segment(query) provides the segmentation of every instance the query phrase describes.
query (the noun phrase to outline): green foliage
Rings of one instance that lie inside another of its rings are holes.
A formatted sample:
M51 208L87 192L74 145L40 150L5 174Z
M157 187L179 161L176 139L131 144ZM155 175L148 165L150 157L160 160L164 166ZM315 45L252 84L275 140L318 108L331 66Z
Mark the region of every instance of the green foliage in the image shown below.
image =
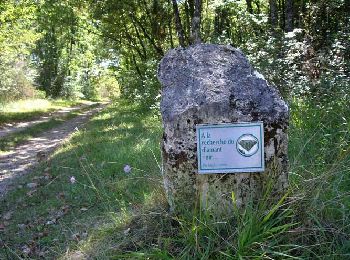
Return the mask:
M260 38L264 37L269 30L268 17L267 13L261 13L251 14L247 12L245 3L243 1L231 2L222 1L221 3L209 5L208 10L204 18L206 23L209 23L208 28L211 28L213 23L213 28L207 31L204 36L204 40L215 43L224 44L230 44L238 47L247 42L248 41L258 42Z
M168 1L163 0L159 1L151 1L147 0L137 1L115 1L105 0L100 2L95 6L94 15L99 27L105 38L105 45L109 47L109 55L114 55L118 57L116 74L120 88L120 92L122 96L136 101L140 100L149 106L157 102L159 98L159 94L160 86L156 77L157 65L166 50L170 48L175 31L168 33L172 29L172 11L171 6Z
M43 36L37 43L35 55L39 69L39 74L37 81L41 89L45 90L47 96L55 97L59 96L70 97L84 97L89 99L93 99L97 97L97 87L93 83L94 79L102 68L98 63L98 59L96 55L98 51L97 47L100 43L100 39L96 34L96 30L91 24L87 5L83 3L71 1L44 1L40 8L38 15L39 30Z
M345 259L349 257L349 184L350 156L349 99L350 87L349 4L348 0L317 1L294 1L294 31L285 33L285 11L282 4L278 6L278 24L271 24L269 1L254 1L252 12L247 12L246 1L203 1L202 24L202 37L204 42L231 44L242 49L252 63L271 83L275 84L291 105L290 154L291 197L286 200L290 205L281 205L282 201L272 206L250 206L243 212L233 212L232 218L224 221L213 220L207 212L199 211L197 215L188 217L174 217L167 213L161 186L159 140L161 132L158 111L146 109L158 103L160 86L156 78L157 64L167 50L178 45L171 2L166 0L116 1L43 0L39 1L8 1L0 3L0 102L21 97L32 90L33 78L48 96L83 97L94 98L99 95L113 97L119 94L128 100L119 100L90 123L90 131L77 132L73 139L54 155L51 164L52 182L41 185L34 196L28 197L24 189L15 190L9 197L9 204L2 204L2 213L12 208L25 213L16 216L4 233L7 255L22 254L21 246L31 240L33 248L51 248L46 257L69 257L72 248L96 258L215 259L283 259L287 258L312 259ZM193 1L178 1L187 44L190 43L190 35ZM51 212L58 211L67 204L72 205L70 212L54 226L46 224ZM76 233L80 234L89 229L89 237L78 242L70 237ZM77 176L78 185L66 185L71 175ZM125 164L132 165L132 173L128 175L122 171ZM34 222L22 232L16 224ZM42 237L35 236L42 230L49 230L49 235ZM42 165L36 174L41 175L47 165ZM64 192L64 201L59 198L59 192ZM139 101L143 106L131 103Z
M99 95L101 99L108 98L112 100L113 100L119 97L120 97L120 88L119 83L115 74L112 70L104 70L99 76L95 78L93 83L96 87L97 85Z
M252 40L245 43L242 47L249 59L254 65L266 78L270 82L274 83L286 99L290 101L294 98L317 99L320 101L328 96L328 99L335 99L345 97L350 90L349 88L350 78L347 76L350 70L349 61L346 51L349 45L348 41L345 40L345 36L350 34L343 32L339 32L338 37L333 39L333 44L325 49L317 50L314 47L310 37L303 29L295 29L294 31L286 34L282 33L274 36L266 36L263 40L259 41Z
M167 50L178 45L171 1L163 0L117 1L105 0L96 2L75 0L55 1L50 0L28 1L23 2L7 1L1 4L1 21L7 26L0 26L0 46L2 50L0 67L2 99L16 98L25 95L34 95L32 86L33 78L38 87L46 92L46 96L83 97L94 99L99 96L99 78L111 77L108 81L118 80L122 95L132 100L141 100L150 106L157 103L160 87L156 77L157 64ZM230 44L240 48L247 54L252 62L289 100L291 96L317 95L334 90L335 85L347 92L349 67L349 26L346 0L328 1L294 1L294 31L285 34L287 15L281 4L277 6L277 24L271 23L271 1L203 1L201 36L204 42ZM191 20L194 14L194 2L190 0L178 2L186 44L190 44ZM251 2L251 8L246 5Z
M35 75L35 71L32 66L29 56L36 41L40 36L35 30L35 15L36 7L32 2L4 1L0 3L0 104L12 100L25 97L35 97L35 91L33 85L33 80Z
M122 97L127 98L134 100L143 102L146 104L150 105L154 104L158 102L160 98L160 85L158 80L156 76L157 70L158 60L148 60L147 62L138 64L137 69L137 74L132 70L128 70L124 64L122 63L118 72L117 77L119 81L121 94Z
M281 92L288 100L292 97L306 95L310 96L322 94L326 89L329 93L335 90L334 87L324 89L328 85L347 91L349 68L349 27L346 1L294 1L294 32L284 33L286 25L286 15L282 4L277 7L278 20L276 25L271 24L269 1L253 1L251 12L247 11L247 1L203 1L202 20L202 38L204 42L208 42L233 45L242 49L256 67L265 75L268 80L276 85ZM106 0L99 2L94 11L94 16L106 40L106 45L111 47L119 58L119 71L117 75L122 91L123 96L132 99L144 99L145 103L157 101L159 87L154 75L149 76L150 71L155 72L154 62L158 62L167 49L178 45L174 21L165 17L171 17L173 13L170 1L148 0L126 2L122 1L117 2ZM186 43L190 43L191 20L193 16L193 1L179 1L180 16L184 30Z
M107 66L102 65L104 59L102 55L105 51L98 47L103 43L89 11L89 6L87 2L69 0L60 2L49 0L35 1L31 0L25 1L10 1L1 2L0 8L0 103L27 97L35 97L38 89L45 91L47 97L83 97L93 99L97 98L99 86L94 83L100 74L109 75ZM107 54L106 59L110 59Z

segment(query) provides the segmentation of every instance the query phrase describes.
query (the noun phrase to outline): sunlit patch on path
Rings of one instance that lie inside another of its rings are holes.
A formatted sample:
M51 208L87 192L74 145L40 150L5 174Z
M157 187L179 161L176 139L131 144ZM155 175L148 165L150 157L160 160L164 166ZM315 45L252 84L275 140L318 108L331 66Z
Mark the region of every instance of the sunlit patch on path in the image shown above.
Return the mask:
M14 184L14 179L22 175L29 173L30 169L39 162L43 160L65 139L73 132L75 131L76 127L79 127L86 123L92 115L100 111L104 106L103 104L88 111L83 112L78 116L65 122L61 125L44 133L40 137L33 138L24 144L17 147L4 154L0 154L0 198L3 198L6 193Z
M10 134L24 130L26 128L31 127L37 124L41 123L46 122L53 118L58 118L63 117L68 114L72 112L80 110L91 105L96 104L95 102L89 102L85 101L85 103L78 106L70 107L63 108L57 111L47 114L49 115L42 116L38 119L29 121L12 123L13 124L7 124L0 126L0 138L6 136Z

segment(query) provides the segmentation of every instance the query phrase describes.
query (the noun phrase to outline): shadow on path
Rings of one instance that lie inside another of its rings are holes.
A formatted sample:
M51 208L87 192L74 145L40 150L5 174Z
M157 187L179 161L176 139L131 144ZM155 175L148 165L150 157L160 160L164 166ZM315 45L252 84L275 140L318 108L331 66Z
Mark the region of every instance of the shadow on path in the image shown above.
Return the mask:
M59 126L48 131L35 138L33 138L24 144L14 148L4 155L0 155L0 199L2 199L7 192L14 184L13 180L25 174L29 173L31 168L46 157L78 127L79 128L88 121L91 116L102 110L106 106L103 104L88 111L84 111L78 116L72 119L66 121Z
M0 126L0 138L7 136L7 135L21 131L29 127L31 127L37 124L49 121L50 119L63 117L74 111L77 111L94 105L97 102L89 102L87 103L72 107L68 107L49 113L46 115L40 117L33 120L20 122L16 122L11 124L7 124Z

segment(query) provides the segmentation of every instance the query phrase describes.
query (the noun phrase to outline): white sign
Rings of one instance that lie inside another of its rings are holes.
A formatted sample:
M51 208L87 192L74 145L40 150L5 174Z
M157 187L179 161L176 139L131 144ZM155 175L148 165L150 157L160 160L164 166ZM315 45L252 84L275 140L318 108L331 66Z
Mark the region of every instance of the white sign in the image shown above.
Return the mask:
M224 173L247 172L260 172L264 171L264 135L263 122L253 122L251 123L219 124L209 125L197 125L197 144L198 166L198 172L202 174L209 173Z

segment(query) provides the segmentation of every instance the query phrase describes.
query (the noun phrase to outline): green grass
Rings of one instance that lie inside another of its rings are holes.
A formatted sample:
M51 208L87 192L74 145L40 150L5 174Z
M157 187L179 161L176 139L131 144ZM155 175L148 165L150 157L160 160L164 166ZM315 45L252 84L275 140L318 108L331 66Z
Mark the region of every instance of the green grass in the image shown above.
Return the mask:
M329 104L322 109L299 102L293 103L290 136L291 188L288 196L275 205L267 205L263 199L257 206L249 206L244 210L234 210L230 219L220 222L199 209L192 215L177 217L168 214L162 184L159 145L162 131L158 111L145 111L142 107L119 100L93 118L84 131L76 132L73 137L33 174L24 178L17 189L8 194L7 200L1 203L1 212L14 211L1 233L0 258L16 259L16 254L20 257L40 258L38 257L65 259L76 256L83 255L96 259L325 259L349 259L350 245L350 204L349 191L350 177L349 124L350 116L344 103ZM31 194L25 184L36 181L39 185L35 192ZM130 165L133 170L129 173L123 172L124 165ZM69 180L72 176L77 180L73 185ZM23 254L27 250L29 255Z
M330 98L321 103L310 101L306 103L296 101L291 107L292 113L289 148L291 169L290 179L294 196L299 196L299 202L295 205L298 209L298 219L301 223L302 228L298 230L299 242L310 247L315 255L308 255L307 251L303 252L304 256L312 257L319 256L323 259L350 259L350 195L349 191L350 181L350 123L349 100L347 96L336 98Z
M137 106L123 106L117 104L108 108L93 119L88 126L88 131L76 132L72 139L53 155L51 161L43 164L33 174L22 181L24 187L16 190L9 194L7 200L1 204L1 212L15 211L9 225L2 234L2 239L7 243L2 250L2 256L9 253L12 258L15 254L21 254L21 246L34 244L39 251L30 256L38 256L38 252L49 250L46 255L57 257L64 254L69 246L77 247L81 245L71 237L76 233L82 234L87 230L90 238L95 227L103 226L106 218L111 219L117 216L130 215L132 211L152 200L160 186L160 171L157 162L159 155L159 144L160 132L159 117L153 114L143 114ZM28 190L24 184L35 181L41 185L31 197L27 195ZM54 224L46 224L58 215L64 206L69 206L69 210ZM129 174L124 173L123 168L125 164L131 165L133 171ZM34 176L41 177L46 173L50 175L49 181L42 178L35 180ZM75 177L77 181L74 185L69 182L71 176ZM26 227L23 231L16 225L25 223ZM24 232L19 236L13 234L18 232ZM42 233L46 234L42 237L37 236ZM128 220L123 217L123 222Z
M85 103L85 101L71 100L65 100L59 99L55 100L41 99L30 99L28 100L22 100L10 103L0 107L0 125L7 123L10 123L24 121L35 119L50 112L52 112L66 107L70 107Z
M66 121L80 115L80 113L84 111L89 110L97 106L99 104L95 104L69 113L64 116L53 118L48 121L36 124L30 127L25 128L21 131L10 134L0 139L0 152L5 152L14 147L21 144L34 137L38 136L42 133L62 124Z

